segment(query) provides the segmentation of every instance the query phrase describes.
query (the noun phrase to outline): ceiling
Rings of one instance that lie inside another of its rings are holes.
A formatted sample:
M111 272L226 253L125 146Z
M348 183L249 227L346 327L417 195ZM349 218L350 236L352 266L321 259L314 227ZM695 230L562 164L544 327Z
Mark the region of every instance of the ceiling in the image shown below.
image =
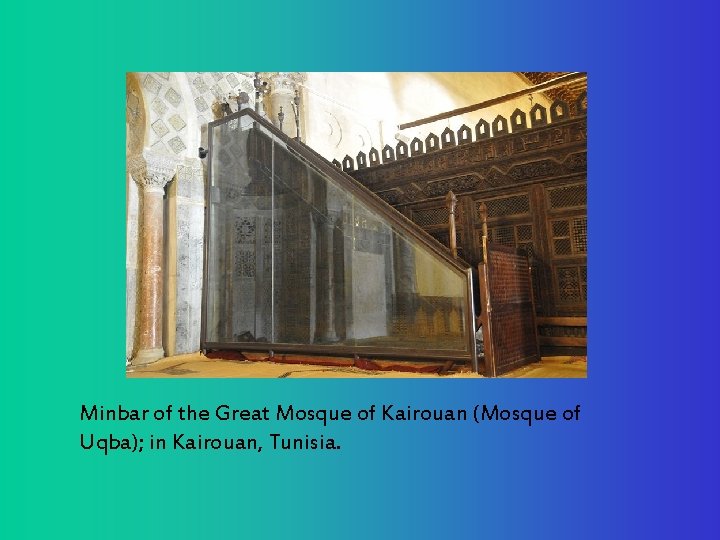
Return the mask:
M544 91L543 94L551 101L558 99L562 100L571 105L582 93L587 91L587 79L583 79L557 88ZM572 72L516 72L527 80L531 85L536 85Z

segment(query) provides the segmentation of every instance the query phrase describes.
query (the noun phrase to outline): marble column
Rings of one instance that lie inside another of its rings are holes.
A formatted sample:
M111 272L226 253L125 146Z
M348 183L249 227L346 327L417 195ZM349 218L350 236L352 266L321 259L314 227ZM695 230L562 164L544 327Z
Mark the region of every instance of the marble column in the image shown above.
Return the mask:
M266 108L268 117L275 126L279 127L278 112L279 114L281 106L284 117L282 131L291 138L295 138L297 134L293 102L296 92L301 95L301 86L307 78L304 73L292 72L267 72L260 75L268 81L270 87L269 94L265 99ZM304 124L303 120L304 106L301 96L300 108L300 136L304 139Z
M139 242L139 288L137 298L137 325L135 353L132 361L132 365L141 365L153 362L164 356L162 340L163 288L163 198L165 185L174 177L179 161L171 156L152 152L146 149L142 154L131 156L128 160L128 167L133 180L139 185L141 192L141 208Z

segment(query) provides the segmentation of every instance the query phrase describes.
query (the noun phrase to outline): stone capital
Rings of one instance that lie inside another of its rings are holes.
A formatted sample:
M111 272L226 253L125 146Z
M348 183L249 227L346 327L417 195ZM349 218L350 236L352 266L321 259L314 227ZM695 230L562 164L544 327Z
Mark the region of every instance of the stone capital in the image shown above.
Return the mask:
M134 181L143 188L149 191L161 191L168 182L172 180L176 173L178 166L181 162L178 158L165 154L155 152L145 149L142 153L129 156L127 162L128 169Z
M265 72L260 75L269 81L270 85L270 94L279 93L289 93L293 94L298 87L307 80L307 74L300 72Z

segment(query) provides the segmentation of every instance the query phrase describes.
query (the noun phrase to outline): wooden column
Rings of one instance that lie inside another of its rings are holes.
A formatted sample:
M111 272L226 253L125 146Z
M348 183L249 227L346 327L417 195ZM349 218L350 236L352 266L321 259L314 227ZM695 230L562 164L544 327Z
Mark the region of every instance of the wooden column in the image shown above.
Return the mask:
M457 204L457 198L453 191L449 191L446 197L446 203L449 210L449 244L452 256L457 259L456 223L455 222L455 212Z
M487 252L488 234L487 213L487 209L486 205L483 201L479 206L479 214L482 226L482 234L481 241L483 256L483 264L487 264Z

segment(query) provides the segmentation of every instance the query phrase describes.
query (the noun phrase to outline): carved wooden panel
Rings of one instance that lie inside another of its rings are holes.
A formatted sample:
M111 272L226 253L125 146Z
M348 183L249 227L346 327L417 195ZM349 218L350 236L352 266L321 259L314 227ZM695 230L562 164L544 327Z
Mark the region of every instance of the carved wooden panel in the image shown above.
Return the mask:
M587 311L587 127L584 96L583 100L580 108L557 100L549 110L536 105L526 115L516 114L510 119L493 119L492 123L481 120L471 134L464 125L457 133L457 146L437 144L452 138L446 131L442 137L428 137L425 142L415 139L410 146L411 154L402 164L392 163L378 164L352 173L354 177L423 228L439 241L448 246L447 220L448 213L443 200L450 189L459 196L457 241L459 256L472 265L482 262L481 224L478 209L480 203L486 203L490 242L524 250L530 257L535 308L539 314L549 316L585 316ZM544 331L563 331L548 327Z
M479 266L481 303L482 307L481 317L485 347L485 375L496 376L526 364L538 361L540 357L538 347L537 332L527 256L513 249L495 244L488 244L487 263Z

